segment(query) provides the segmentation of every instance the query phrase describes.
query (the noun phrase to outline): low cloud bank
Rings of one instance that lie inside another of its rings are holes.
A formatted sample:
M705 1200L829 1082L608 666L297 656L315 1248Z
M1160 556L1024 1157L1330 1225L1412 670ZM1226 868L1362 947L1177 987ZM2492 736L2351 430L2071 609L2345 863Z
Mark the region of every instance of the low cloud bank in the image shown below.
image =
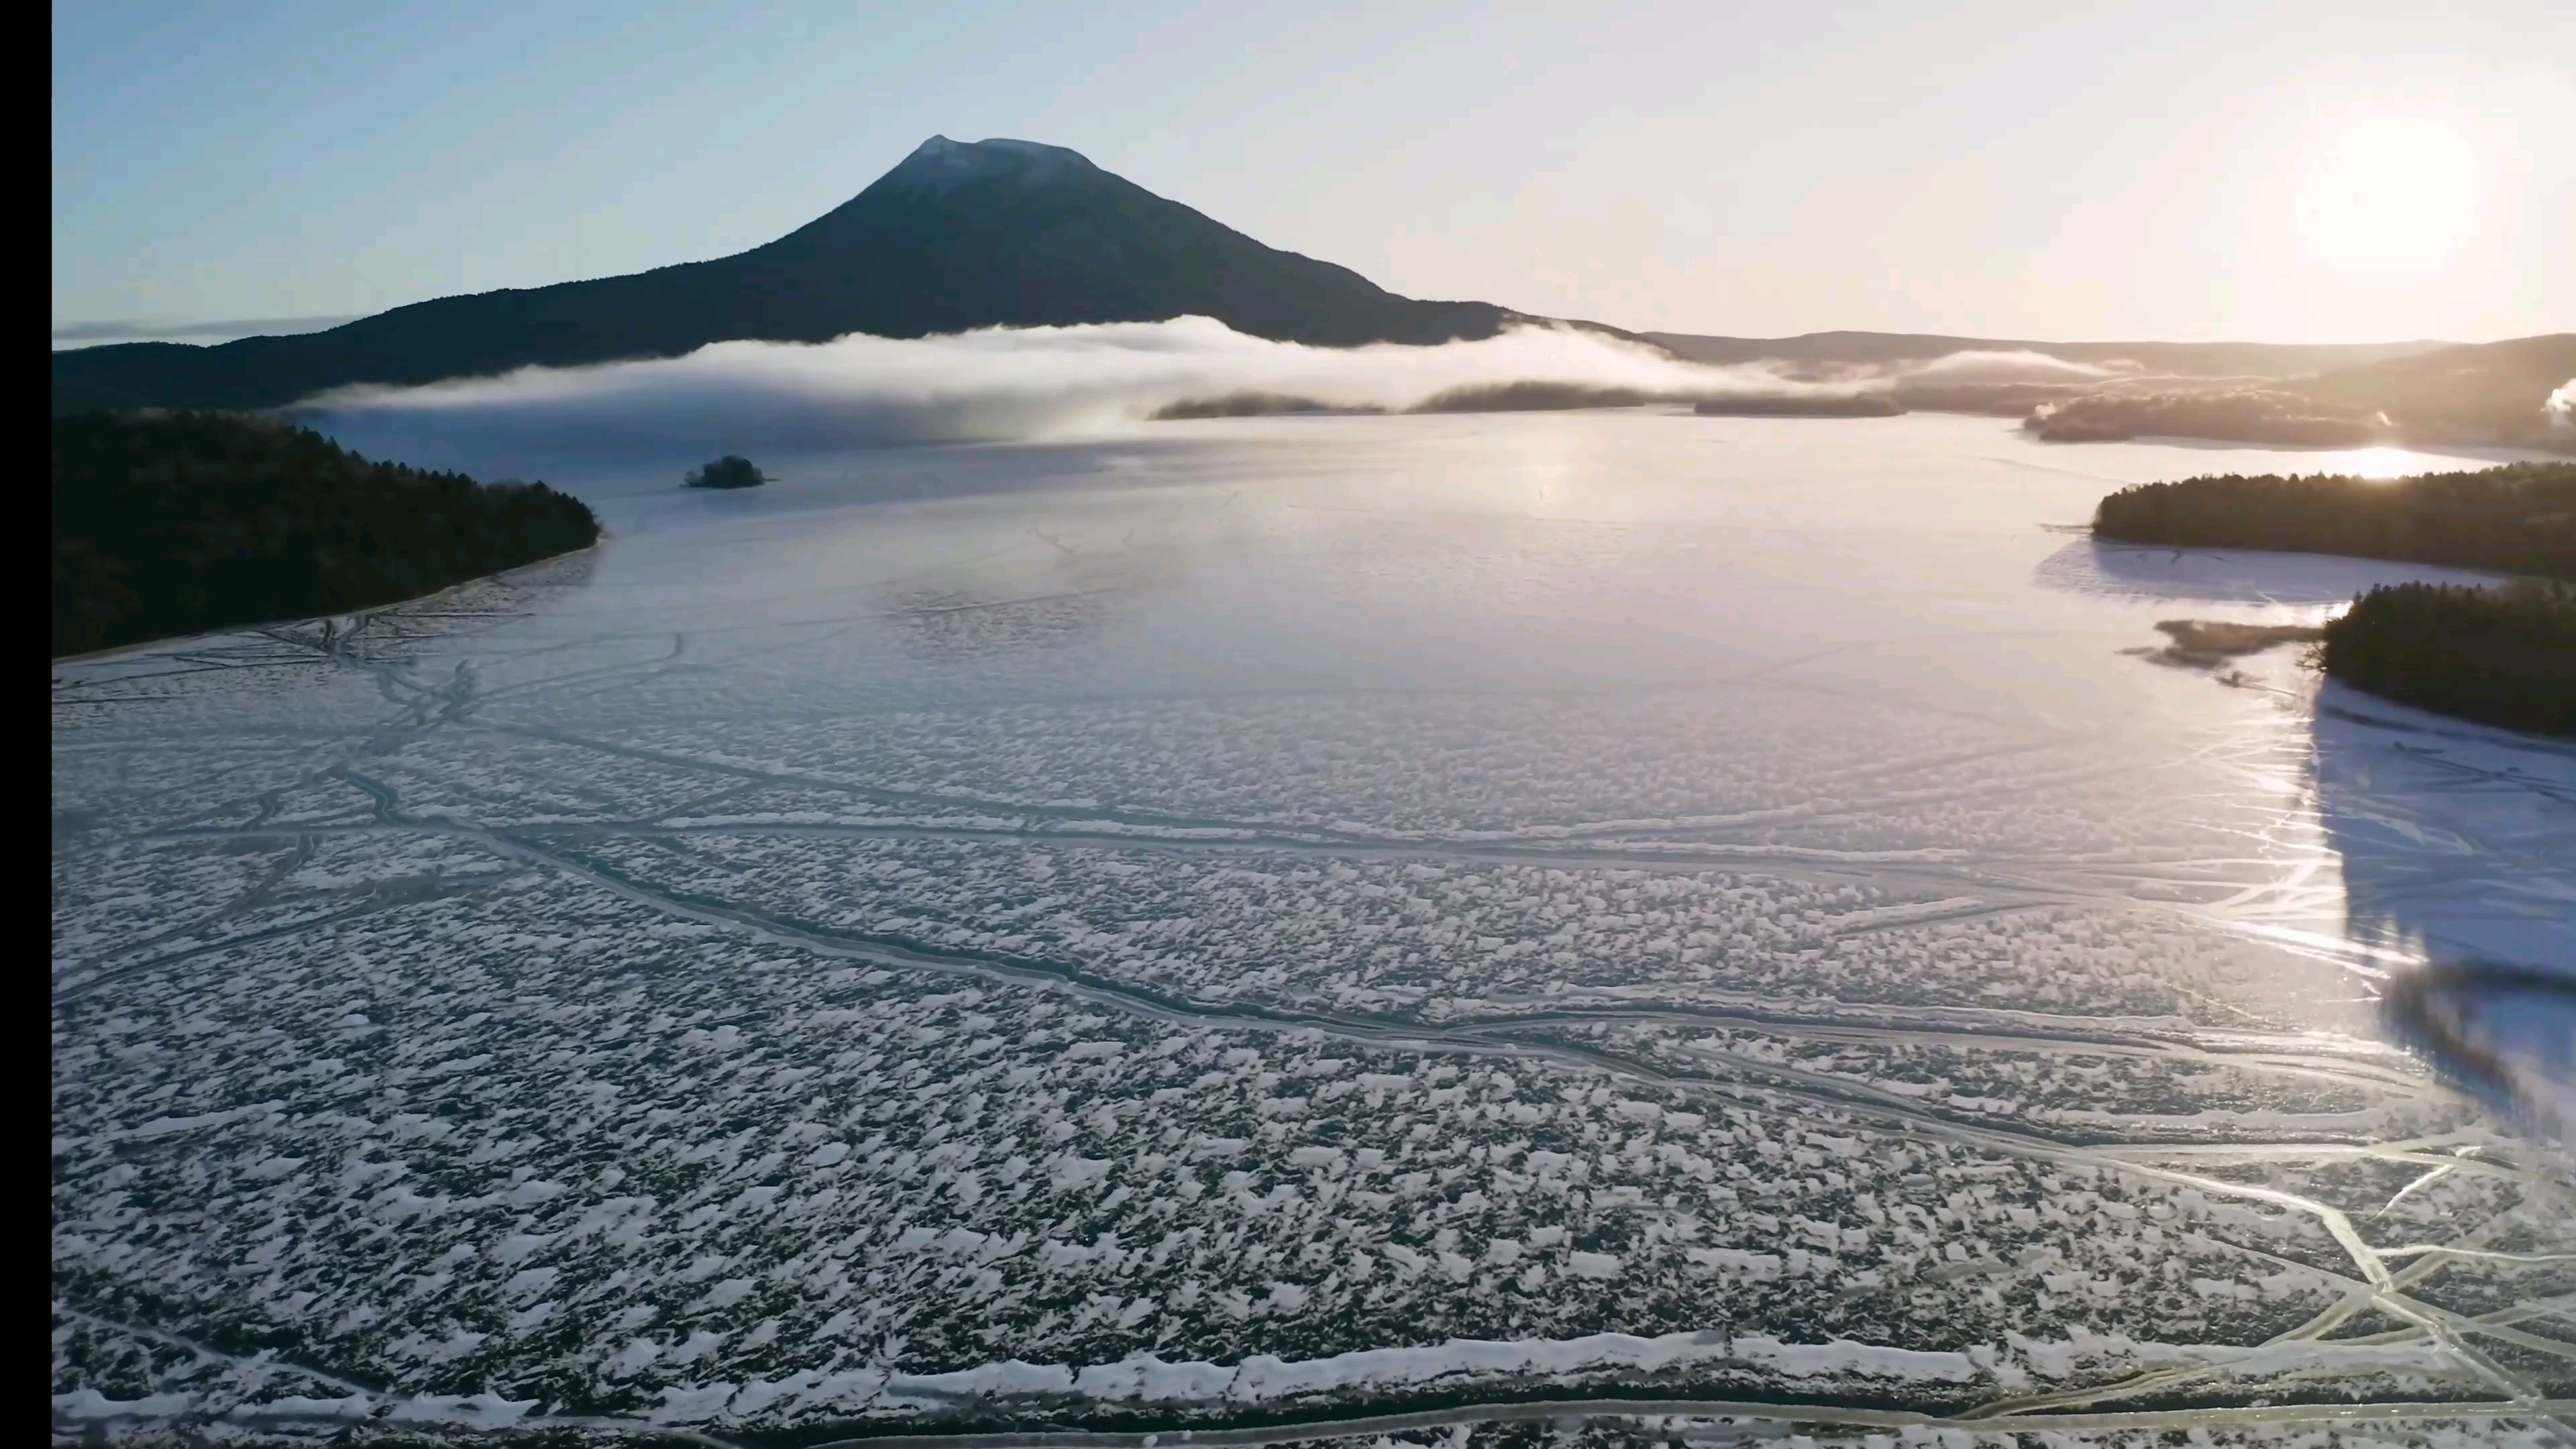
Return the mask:
M1693 366L1617 340L1567 329L1527 327L1490 339L1426 347L1386 345L1340 350L1255 339L1204 317L1164 322L989 330L909 340L853 335L824 344L719 343L681 357L568 369L536 369L407 389L347 388L310 401L305 410L364 432L456 432L571 451L756 448L800 453L867 444L995 441L1100 435L1122 431L1166 408L1200 399L1260 395L1337 408L1404 410L1460 389L1540 381L1672 395L1722 389L1794 388L1764 373Z
M520 372L411 388L349 387L308 400L297 411L351 445L435 466L495 466L490 460L531 454L554 458L799 454L870 445L1074 438L1123 433L1154 417L1216 414L1269 409L1221 405L1231 399L1293 400L1299 406L1375 411L1450 410L1475 397L1617 402L1721 396L1846 394L1871 384L1795 382L1765 368L1695 365L1616 339L1565 327L1527 326L1481 341L1332 350L1248 337L1205 317L1165 321L983 331L910 340L854 335L823 344L719 343L678 358Z
M1984 383L2073 383L2118 381L2141 373L2138 364L2122 361L2102 366L2072 361L2033 351L1961 351L1892 371L1891 375L1899 381L1932 385L1960 385Z

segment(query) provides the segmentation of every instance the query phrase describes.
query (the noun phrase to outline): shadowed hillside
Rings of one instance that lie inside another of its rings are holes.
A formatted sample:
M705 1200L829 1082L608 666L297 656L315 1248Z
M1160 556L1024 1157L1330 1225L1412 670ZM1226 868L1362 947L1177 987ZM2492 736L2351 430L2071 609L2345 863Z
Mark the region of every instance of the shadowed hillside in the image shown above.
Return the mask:
M2576 449L2576 419L2553 419L2543 408L2552 391L2576 379L2576 332L2460 347L2326 372L2297 384L2299 392L2325 405L2368 410L2384 415L2401 436L2420 441L2511 442Z
M2177 390L2116 386L2036 406L2024 426L2042 439L2070 442L2117 440L2140 436L2179 436L2293 445L2349 446L2372 443L2433 444L2504 444L2576 453L2576 419L2549 406L2552 394L2576 378L2576 334L2555 334L2480 345L2449 347L2421 355L2348 367L2257 388L2238 386Z
M150 342L53 353L54 407L279 407L329 387L358 383L416 384L534 365L560 366L682 354L716 340L817 342L852 333L913 337L995 326L1063 325L1210 316L1245 334L1312 344L1425 343L1491 336L1520 315L1487 303L1424 301L1393 295L1344 267L1272 248L1103 170L1071 150L1008 139L962 145L936 136L848 203L783 238L739 255L623 276L425 301L314 334L244 339L212 347Z

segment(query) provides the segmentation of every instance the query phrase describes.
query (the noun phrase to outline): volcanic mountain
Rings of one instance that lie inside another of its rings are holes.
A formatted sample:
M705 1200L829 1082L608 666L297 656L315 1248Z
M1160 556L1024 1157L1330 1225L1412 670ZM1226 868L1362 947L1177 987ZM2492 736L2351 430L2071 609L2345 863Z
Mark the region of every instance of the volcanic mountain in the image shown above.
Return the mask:
M961 143L935 136L852 200L788 236L741 254L630 275L428 300L312 334L247 338L211 347L142 342L53 353L53 407L270 407L352 383L416 384L537 364L559 366L683 354L715 340L816 341L858 332L901 338L987 327L1158 320L1201 314L1256 336L1336 347L1378 342L1425 343L1491 336L1520 315L1489 303L1425 301L1394 295L1344 267L1272 248L1106 171L1071 150L1014 139Z

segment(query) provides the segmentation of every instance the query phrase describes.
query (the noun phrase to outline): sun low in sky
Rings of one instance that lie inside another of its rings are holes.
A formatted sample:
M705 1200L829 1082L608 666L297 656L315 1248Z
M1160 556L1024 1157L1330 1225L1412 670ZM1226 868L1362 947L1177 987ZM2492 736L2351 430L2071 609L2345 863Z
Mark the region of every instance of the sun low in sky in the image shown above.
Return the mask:
M1057 143L1270 244L1347 265L1392 290L1657 330L1765 336L1851 328L2041 339L2482 340L2576 328L2576 7L2565 0L2365 0L1857 3L1314 7L1295 17L1167 0L1068 7L985 0L929 9L825 3L713 8L640 0L609 23L571 0L464 0L435 10L264 0L211 8L160 0L56 0L52 38L52 307L56 329L143 316L186 324L362 314L430 297L628 272L747 250L845 202L932 134Z

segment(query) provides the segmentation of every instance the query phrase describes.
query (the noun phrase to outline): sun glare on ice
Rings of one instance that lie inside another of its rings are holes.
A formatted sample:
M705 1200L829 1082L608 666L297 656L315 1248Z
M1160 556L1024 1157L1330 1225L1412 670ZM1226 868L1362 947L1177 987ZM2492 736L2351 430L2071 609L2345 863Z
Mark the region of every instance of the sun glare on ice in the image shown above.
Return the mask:
M2372 480L2391 480L2423 471L2424 464L2421 458L2403 449L2383 446L2359 449L2340 456L2335 471Z

